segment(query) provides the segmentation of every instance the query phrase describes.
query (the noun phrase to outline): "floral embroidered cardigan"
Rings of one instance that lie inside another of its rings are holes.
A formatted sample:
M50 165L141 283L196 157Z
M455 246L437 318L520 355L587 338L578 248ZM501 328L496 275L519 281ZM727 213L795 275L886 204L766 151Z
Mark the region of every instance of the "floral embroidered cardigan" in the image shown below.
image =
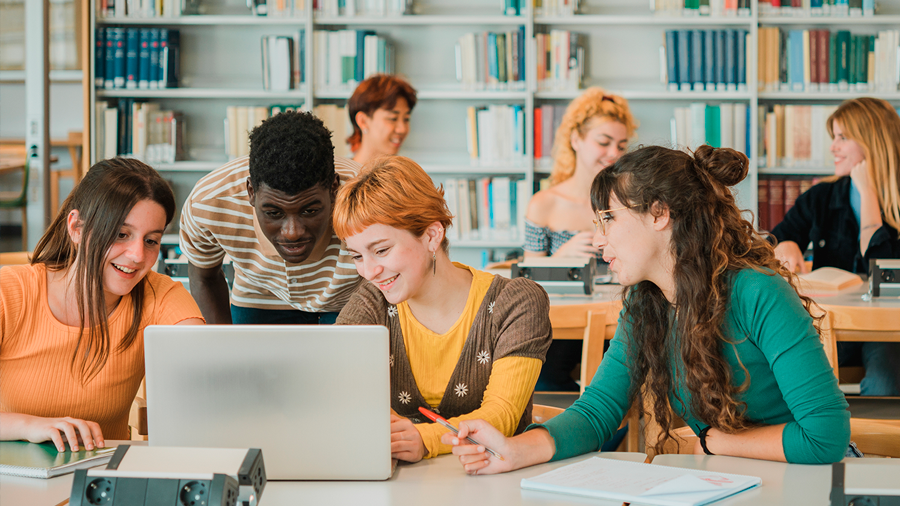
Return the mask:
M549 298L541 286L525 278L509 279L496 275L479 308L441 402L434 410L447 419L472 412L480 407L491 374L493 362L505 357L528 357L543 361L552 338L549 316ZM378 289L370 283L363 283L338 316L337 324L385 325L390 331L391 408L401 416L407 417L415 423L429 423L418 411L419 406L431 409L420 393L411 370L396 307L388 303ZM531 423L532 405L530 399L515 432L520 433Z

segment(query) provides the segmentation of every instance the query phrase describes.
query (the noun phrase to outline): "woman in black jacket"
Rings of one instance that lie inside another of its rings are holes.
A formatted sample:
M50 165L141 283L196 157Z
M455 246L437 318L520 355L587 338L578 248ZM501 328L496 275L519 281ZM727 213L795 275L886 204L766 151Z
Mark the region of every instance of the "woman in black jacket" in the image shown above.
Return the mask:
M782 222L771 231L778 241L775 252L789 269L802 272L806 271L802 252L811 241L813 250L813 268L834 267L858 273L866 273L869 260L875 258L900 258L900 241L897 234L900 229L900 115L887 101L863 97L845 101L827 120L828 130L833 139L831 150L834 156L835 174L800 196ZM900 343L839 343L839 365L850 365L861 360L867 371L860 387L863 395L900 395Z

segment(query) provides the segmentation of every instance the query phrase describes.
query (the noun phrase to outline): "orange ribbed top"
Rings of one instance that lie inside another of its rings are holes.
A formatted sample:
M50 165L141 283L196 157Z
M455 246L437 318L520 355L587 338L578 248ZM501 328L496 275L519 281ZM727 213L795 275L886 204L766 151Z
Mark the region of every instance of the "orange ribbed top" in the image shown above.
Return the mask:
M46 265L7 266L0 269L0 411L47 417L67 416L98 422L106 439L129 439L128 424L129 410L144 374L143 328L152 324L174 324L189 318L202 318L198 306L184 287L166 276L151 271L146 278L152 290L147 290L141 328L138 337L131 347L121 352L115 351L131 324L132 305L130 296L125 296L109 316L110 352L109 359L99 373L84 385L73 375L71 366L79 332L78 327L65 326L52 315L48 302Z

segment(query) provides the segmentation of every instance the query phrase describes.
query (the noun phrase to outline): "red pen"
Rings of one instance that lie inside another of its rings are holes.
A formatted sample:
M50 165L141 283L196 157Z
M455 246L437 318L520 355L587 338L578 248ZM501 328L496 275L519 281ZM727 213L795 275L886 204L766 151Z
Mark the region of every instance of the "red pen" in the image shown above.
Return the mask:
M458 434L458 429L451 424L445 419L439 415L423 407L418 407L419 411L424 415L434 422L439 424L456 434ZM500 460L503 461L505 460L499 453L485 446L486 452ZM466 437L467 441L475 445L484 446L480 443L470 437Z

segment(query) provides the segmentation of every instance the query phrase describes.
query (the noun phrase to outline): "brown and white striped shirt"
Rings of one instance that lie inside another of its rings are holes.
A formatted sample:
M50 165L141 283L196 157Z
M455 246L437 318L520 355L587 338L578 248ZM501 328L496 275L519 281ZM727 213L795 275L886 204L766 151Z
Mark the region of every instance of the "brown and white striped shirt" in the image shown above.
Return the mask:
M299 264L285 262L262 232L247 193L246 182L249 176L249 156L236 159L200 179L186 201L182 211L180 226L180 244L183 252L191 264L205 269L219 265L227 253L233 262L235 277L231 295L232 305L260 309L294 309L310 312L339 312L356 289L361 279L349 254L338 237L331 230L331 242L319 244L306 261ZM335 156L335 171L343 182L357 175L361 167L355 161Z

